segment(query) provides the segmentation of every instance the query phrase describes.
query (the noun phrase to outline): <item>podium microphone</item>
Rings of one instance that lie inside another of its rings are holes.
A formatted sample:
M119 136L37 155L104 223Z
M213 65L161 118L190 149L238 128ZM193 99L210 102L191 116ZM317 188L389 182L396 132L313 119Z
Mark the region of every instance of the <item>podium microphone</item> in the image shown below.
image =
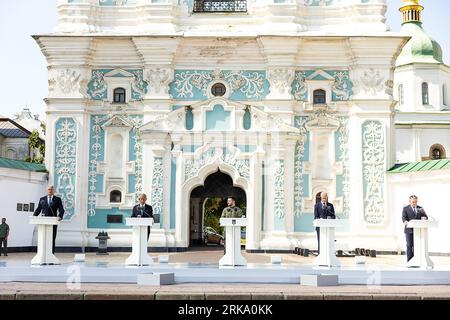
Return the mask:
M56 216L54 212L52 207L50 205L49 208L52 214L52 216ZM52 202L52 204L53 204L53 203Z

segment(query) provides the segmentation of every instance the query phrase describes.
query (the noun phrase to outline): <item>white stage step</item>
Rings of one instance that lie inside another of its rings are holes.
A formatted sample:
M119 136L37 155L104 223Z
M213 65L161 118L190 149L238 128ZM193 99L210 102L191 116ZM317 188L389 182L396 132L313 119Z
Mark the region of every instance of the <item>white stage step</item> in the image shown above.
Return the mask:
M62 282L73 281L79 275L81 283L137 283L137 274L150 272L163 273L175 273L175 283L267 283L300 284L300 276L308 274L333 274L339 276L339 284L368 285L372 286L381 285L437 285L450 284L450 268L428 270L389 266L369 267L364 265L360 266L342 267L337 268L315 267L308 265L282 264L275 265L271 264L250 264L245 267L222 267L212 264L193 264L165 263L142 267L128 267L117 264L106 264L72 263L55 266L33 266L22 264L4 264L0 265L0 282L20 281L27 282Z

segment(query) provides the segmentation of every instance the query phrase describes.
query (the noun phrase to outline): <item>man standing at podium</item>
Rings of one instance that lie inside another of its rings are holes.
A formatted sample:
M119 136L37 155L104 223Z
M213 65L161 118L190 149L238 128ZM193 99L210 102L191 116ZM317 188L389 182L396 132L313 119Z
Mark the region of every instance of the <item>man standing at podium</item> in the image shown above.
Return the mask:
M221 218L240 218L243 216L243 212L240 208L236 206L236 199L233 197L228 197L227 202L228 207L224 208L222 213Z
M48 217L58 217L58 221L62 221L65 210L64 210L62 202L62 199L54 195L54 186L50 185L47 188L47 196L40 198L38 205L33 215L36 216L40 215ZM52 253L55 254L55 242L57 231L57 225L53 225L53 236Z
M147 198L146 194L141 194L139 198L139 204L134 206L132 212L132 218L153 218L153 210L151 205L146 204ZM150 231L150 226L148 226L148 232L147 239L149 239Z
M328 202L328 196L326 192L321 192L320 196L321 200L321 201L316 203L314 209L314 219L327 219L329 218L334 219L336 218L333 204ZM320 254L320 228L316 227L317 238L318 242L318 254Z
M413 228L407 228L408 221L413 220L421 220L422 218L429 219L425 212L423 208L417 205L418 197L412 194L409 198L409 205L404 207L402 213L402 220L405 226L404 231L406 237L407 251L406 249L407 257L407 261L411 260L414 255L414 237Z

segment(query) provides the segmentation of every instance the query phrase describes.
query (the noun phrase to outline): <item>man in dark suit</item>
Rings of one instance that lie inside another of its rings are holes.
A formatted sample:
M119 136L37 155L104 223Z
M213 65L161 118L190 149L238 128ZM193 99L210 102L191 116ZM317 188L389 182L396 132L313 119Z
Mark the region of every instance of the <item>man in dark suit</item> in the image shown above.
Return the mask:
M409 197L409 205L404 207L402 213L402 220L405 226L404 231L406 237L407 249L406 251L407 255L407 261L413 258L414 254L414 239L413 228L406 228L407 225L410 220L421 220L422 218L429 219L423 208L417 205L418 198L414 195Z
M58 221L62 221L65 210L64 210L62 202L62 199L54 195L54 187L51 185L47 187L47 196L40 198L38 205L33 215L36 216L40 215L50 217L58 217ZM55 254L55 242L57 231L57 227L55 224L53 227L53 236L52 253Z
M134 206L132 210L132 214L131 217L134 218L138 218L136 217L142 218L153 218L153 210L151 205L146 204L147 198L146 194L141 194L139 198L139 204ZM148 228L148 234L147 238L149 238L150 232L150 225Z
M330 216L331 220L336 218L333 204L329 203L328 200L328 196L326 192L322 192L320 195L321 199L321 201L316 203L314 209L314 219L328 219ZM318 242L318 252L320 255L320 228L316 227L317 238Z

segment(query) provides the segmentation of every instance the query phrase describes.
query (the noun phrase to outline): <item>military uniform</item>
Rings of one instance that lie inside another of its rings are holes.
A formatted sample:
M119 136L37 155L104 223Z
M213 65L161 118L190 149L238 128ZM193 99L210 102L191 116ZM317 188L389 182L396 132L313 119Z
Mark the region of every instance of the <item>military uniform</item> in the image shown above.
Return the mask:
M0 256L2 252L6 257L7 255L7 240L6 238L9 234L9 228L8 224L4 223L0 224Z
M227 207L223 210L221 218L240 218L243 216L243 212L239 207L235 206L233 207Z

